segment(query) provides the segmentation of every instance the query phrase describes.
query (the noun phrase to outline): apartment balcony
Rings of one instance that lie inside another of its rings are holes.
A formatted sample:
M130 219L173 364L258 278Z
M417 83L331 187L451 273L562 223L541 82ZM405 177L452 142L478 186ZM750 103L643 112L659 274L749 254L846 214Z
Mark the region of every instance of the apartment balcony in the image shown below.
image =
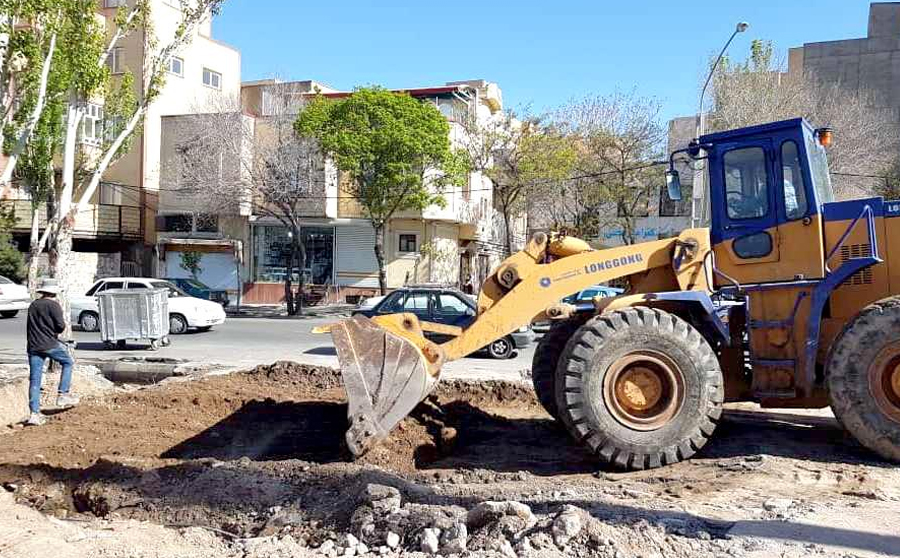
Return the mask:
M78 213L75 220L73 237L83 239L98 239L139 240L143 238L143 208L104 204L95 204ZM0 200L0 206L6 207L13 206L15 218L14 233L30 233L32 222L32 212L30 200ZM46 225L46 211L42 208L39 212L39 228L44 229Z

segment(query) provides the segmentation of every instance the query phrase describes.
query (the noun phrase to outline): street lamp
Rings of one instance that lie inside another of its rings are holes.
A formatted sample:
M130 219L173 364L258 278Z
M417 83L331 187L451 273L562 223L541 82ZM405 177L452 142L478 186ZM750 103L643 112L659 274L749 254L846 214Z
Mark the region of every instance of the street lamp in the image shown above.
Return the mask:
M705 132L705 117L703 109L703 104L706 92L713 76L725 53L737 34L745 32L749 27L749 23L743 21L736 24L734 31L725 44L712 66L706 79L700 95L698 107L698 116L696 130L696 140L699 144L699 139ZM695 173L695 177L692 198L693 202L692 207L692 227L698 227L702 225L701 204L705 198L705 177L701 169Z

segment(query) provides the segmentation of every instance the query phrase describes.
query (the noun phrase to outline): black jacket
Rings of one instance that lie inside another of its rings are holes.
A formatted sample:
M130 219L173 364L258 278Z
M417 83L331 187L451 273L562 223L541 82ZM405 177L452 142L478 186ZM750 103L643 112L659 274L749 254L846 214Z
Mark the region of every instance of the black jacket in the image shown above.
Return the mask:
M59 346L57 335L65 331L65 324L61 307L57 301L47 298L41 298L32 302L28 310L27 325L27 349L28 353L49 351Z

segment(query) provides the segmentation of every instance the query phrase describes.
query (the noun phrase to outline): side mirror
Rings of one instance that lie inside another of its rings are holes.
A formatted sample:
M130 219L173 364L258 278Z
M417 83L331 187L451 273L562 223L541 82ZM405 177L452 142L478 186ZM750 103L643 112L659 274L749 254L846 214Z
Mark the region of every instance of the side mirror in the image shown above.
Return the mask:
M680 201L682 198L682 191L679 173L672 169L670 169L665 172L668 198L672 201Z

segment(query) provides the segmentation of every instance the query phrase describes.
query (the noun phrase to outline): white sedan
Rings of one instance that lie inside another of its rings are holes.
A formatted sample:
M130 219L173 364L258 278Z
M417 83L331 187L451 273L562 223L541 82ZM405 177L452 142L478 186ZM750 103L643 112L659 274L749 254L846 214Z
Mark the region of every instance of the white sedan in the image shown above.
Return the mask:
M71 297L71 316L73 324L79 324L84 331L99 331L100 327L97 294L105 290L116 289L140 289L165 288L169 290L169 300L168 305L170 320L170 334L181 334L192 328L202 331L210 330L214 326L223 324L226 318L224 309L218 303L189 296L170 282L163 280L131 277L127 278L118 277L98 280L84 295Z
M27 309L31 301L28 290L25 286L17 284L4 276L0 276L0 317L5 318L12 318L16 316L19 311Z

